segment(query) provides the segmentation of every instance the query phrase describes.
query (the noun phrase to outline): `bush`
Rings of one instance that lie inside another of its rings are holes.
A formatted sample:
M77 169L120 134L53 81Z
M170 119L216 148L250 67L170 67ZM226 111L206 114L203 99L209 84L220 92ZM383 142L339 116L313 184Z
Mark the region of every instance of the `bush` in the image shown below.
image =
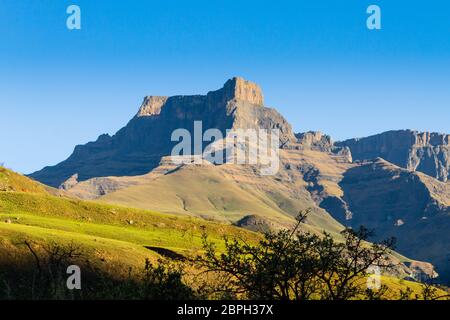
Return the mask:
M197 263L207 272L221 274L218 278L223 280L214 288L214 293L220 293L231 298L298 300L318 299L341 300L358 298L373 299L380 299L386 290L385 286L376 291L369 290L366 285L367 271L369 267L376 266L382 269L388 269L392 267L388 255L394 244L394 240L390 239L379 243L370 244L366 242L373 233L362 227L356 231L347 229L342 232L344 243L337 242L326 232L322 236L300 231L300 226L304 221L308 212L304 212L299 215L297 224L292 231L284 230L276 232L267 232L258 245L251 245L242 241L225 239L225 253L217 254L214 244L208 241L206 233L203 237L205 254L197 258Z

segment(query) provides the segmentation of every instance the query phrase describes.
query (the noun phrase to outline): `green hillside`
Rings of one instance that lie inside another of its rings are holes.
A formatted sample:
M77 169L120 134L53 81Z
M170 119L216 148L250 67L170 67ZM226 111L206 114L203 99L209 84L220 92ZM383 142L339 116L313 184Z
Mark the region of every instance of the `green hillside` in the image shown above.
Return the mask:
M24 176L19 174L0 166L0 191L17 191L26 192L43 193L47 193L45 187L41 184Z
M125 270L129 267L142 268L146 257L154 261L161 256L157 253L159 246L184 255L194 254L201 249L201 236L203 227L212 240L223 246L222 239L224 235L239 237L248 241L255 241L259 238L258 234L229 225L215 223L192 217L184 217L79 200L52 195L38 183L3 168L2 173L2 181L7 181L11 185L4 184L6 191L0 192L0 263L8 265L11 259L30 254L23 245L25 240L32 241L39 247L47 243L55 243L63 245L73 243L81 247L89 257L90 263L106 269L111 268L111 264L120 265Z
M155 255L143 247L163 247L184 254L194 253L201 248L201 227L204 226L211 238L219 242L224 235L241 237L248 240L257 239L258 235L236 227L207 222L196 218L180 217L152 212L55 197L50 195L9 192L0 193L0 233L5 235L4 239L10 239L10 243L18 243L28 237L44 242L50 240L58 242L72 241L90 247L97 247L100 243L111 255L123 257L113 252L120 248L124 249L128 248L133 252L137 251L142 258ZM133 254L127 254L125 261L131 260L137 262ZM141 259L140 264L145 260Z

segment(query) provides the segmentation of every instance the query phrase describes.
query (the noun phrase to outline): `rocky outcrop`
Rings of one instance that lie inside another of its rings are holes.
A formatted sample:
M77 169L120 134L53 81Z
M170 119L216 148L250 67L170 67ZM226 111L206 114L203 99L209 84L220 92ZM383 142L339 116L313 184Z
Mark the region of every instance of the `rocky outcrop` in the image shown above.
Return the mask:
M219 95L224 97L226 101L233 100L233 99L238 100L245 101L251 104L262 106L264 105L264 100L262 91L260 87L256 84L238 77L236 77L224 83L225 84Z
M138 117L149 116L155 116L160 114L162 107L167 101L168 97L158 96L149 96L145 97L143 102L136 116Z
M433 197L431 190L444 183L435 180L431 186L428 181L423 179L423 175L400 168L378 157L376 160L364 162L346 171L340 185L344 193L344 199L349 204L349 208L353 212L352 223L365 225L371 222L366 219L375 219L379 223L388 224L393 228L405 225L412 221L431 218L437 215L450 213L450 208L443 207L441 203ZM400 219L404 223L398 223Z
M310 131L308 132L295 134L298 143L303 146L303 147L325 152L330 152L333 148L333 142L330 136L317 131Z
M66 191L72 189L77 183L78 185L78 174L76 173L73 175L68 179L62 183L59 187L59 189L66 190Z
M297 139L297 143L287 146L290 148L294 148L307 149L317 151L332 153L341 158L345 162L352 162L352 157L350 149L346 146L337 146L334 142L329 135L326 135L318 131L310 131L308 132L300 133L296 133L295 136Z
M256 215L247 215L242 218L233 224L234 225L245 229L257 232L268 232L276 230L285 229L287 225L282 225L279 223L275 222L263 217ZM292 226L296 224L293 221Z
M158 165L162 157L170 154L173 146L180 141L171 141L171 133L178 128L187 129L194 138L194 121L201 121L203 131L212 128L219 129L225 137L226 129L248 129L252 128L273 129L280 129L280 145L286 145L295 138L290 125L276 110L265 107L261 89L255 84L240 78L234 78L227 81L223 88L203 95L163 97L151 96L145 98L136 116L123 128L117 132L114 136L102 135L96 141L75 147L73 154L66 160L53 167L47 167L29 176L50 186L58 187L65 181L77 173L79 182L95 177L118 176L132 176L146 174Z
M450 240L448 231L450 227L450 184L442 182L422 173L403 169L381 158L367 161L343 162L333 154L303 149L298 151L299 161L295 163L291 154L289 167L300 173L305 185L315 203L344 225L355 228L362 225L375 231L376 240L381 240L394 236L397 240L396 250L411 258L430 262L437 267L437 271L440 275L439 281L449 283L450 279L450 267L448 263L450 256L450 248L447 244ZM410 269L404 271L411 279L423 279L424 275L433 275L429 265L412 264ZM289 150L293 155L295 150Z
M412 261L410 262L405 262L405 265L409 268L410 272L410 277L415 280L417 281L424 282L428 282L432 279L436 279L439 275L435 270L434 266L431 264L426 262L418 261Z
M422 172L430 176L445 182L450 179L450 135L446 134L413 131L409 130L402 130L398 131L391 131L361 139L352 139L336 143L336 146L346 147L350 148L353 160L364 160L373 159L380 157L399 166L409 170Z

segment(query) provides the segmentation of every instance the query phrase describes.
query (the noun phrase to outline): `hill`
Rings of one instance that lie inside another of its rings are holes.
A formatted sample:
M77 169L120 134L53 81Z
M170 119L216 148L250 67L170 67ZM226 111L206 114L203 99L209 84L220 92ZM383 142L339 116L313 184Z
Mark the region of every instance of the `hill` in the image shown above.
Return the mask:
M142 269L146 258L156 261L162 252L173 252L186 256L194 254L202 248L201 238L202 230L206 231L212 241L217 243L220 249L223 245L222 236L237 237L251 242L259 239L259 235L230 225L209 222L198 218L177 216L148 211L109 205L52 195L33 181L3 168L2 173L7 176L12 184L6 189L10 190L20 181L20 191L0 191L0 267L16 263L29 263L30 253L24 245L25 240L32 241L39 248L52 243L64 245L74 244L81 247L85 253L89 263L107 272L121 272L125 275L129 267ZM160 252L159 247L167 250Z
M17 191L22 192L47 193L47 190L45 186L29 178L19 174L0 166L0 192L5 191Z

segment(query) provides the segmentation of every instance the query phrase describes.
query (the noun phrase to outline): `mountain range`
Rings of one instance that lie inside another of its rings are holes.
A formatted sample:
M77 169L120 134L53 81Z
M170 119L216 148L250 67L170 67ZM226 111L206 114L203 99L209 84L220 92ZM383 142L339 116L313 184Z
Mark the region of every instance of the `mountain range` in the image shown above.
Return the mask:
M356 227L362 225L375 230L377 239L393 236L397 237L397 252L412 259L409 263L423 270L429 268L412 261L417 260L433 263L442 282L450 283L450 135L408 130L390 131L369 137L334 142L330 136L317 132L294 133L288 121L274 109L265 106L262 91L258 85L240 78L234 78L227 81L221 89L201 95L164 97L160 96L146 96L136 115L113 136L102 134L96 141L77 146L69 158L55 166L47 167L30 175L35 180L52 187L59 188L61 193L71 197L183 216L190 216L227 223L252 230L288 227L294 223L296 214L302 209L313 208L307 220L307 227L313 232L326 231L337 237L344 226ZM229 164L217 165L209 162L176 164L170 161L170 153L176 143L171 140L171 133L180 127L194 132L194 121L202 121L203 129L215 128L224 133L230 129L280 129L280 170L273 176L262 176L254 165Z

